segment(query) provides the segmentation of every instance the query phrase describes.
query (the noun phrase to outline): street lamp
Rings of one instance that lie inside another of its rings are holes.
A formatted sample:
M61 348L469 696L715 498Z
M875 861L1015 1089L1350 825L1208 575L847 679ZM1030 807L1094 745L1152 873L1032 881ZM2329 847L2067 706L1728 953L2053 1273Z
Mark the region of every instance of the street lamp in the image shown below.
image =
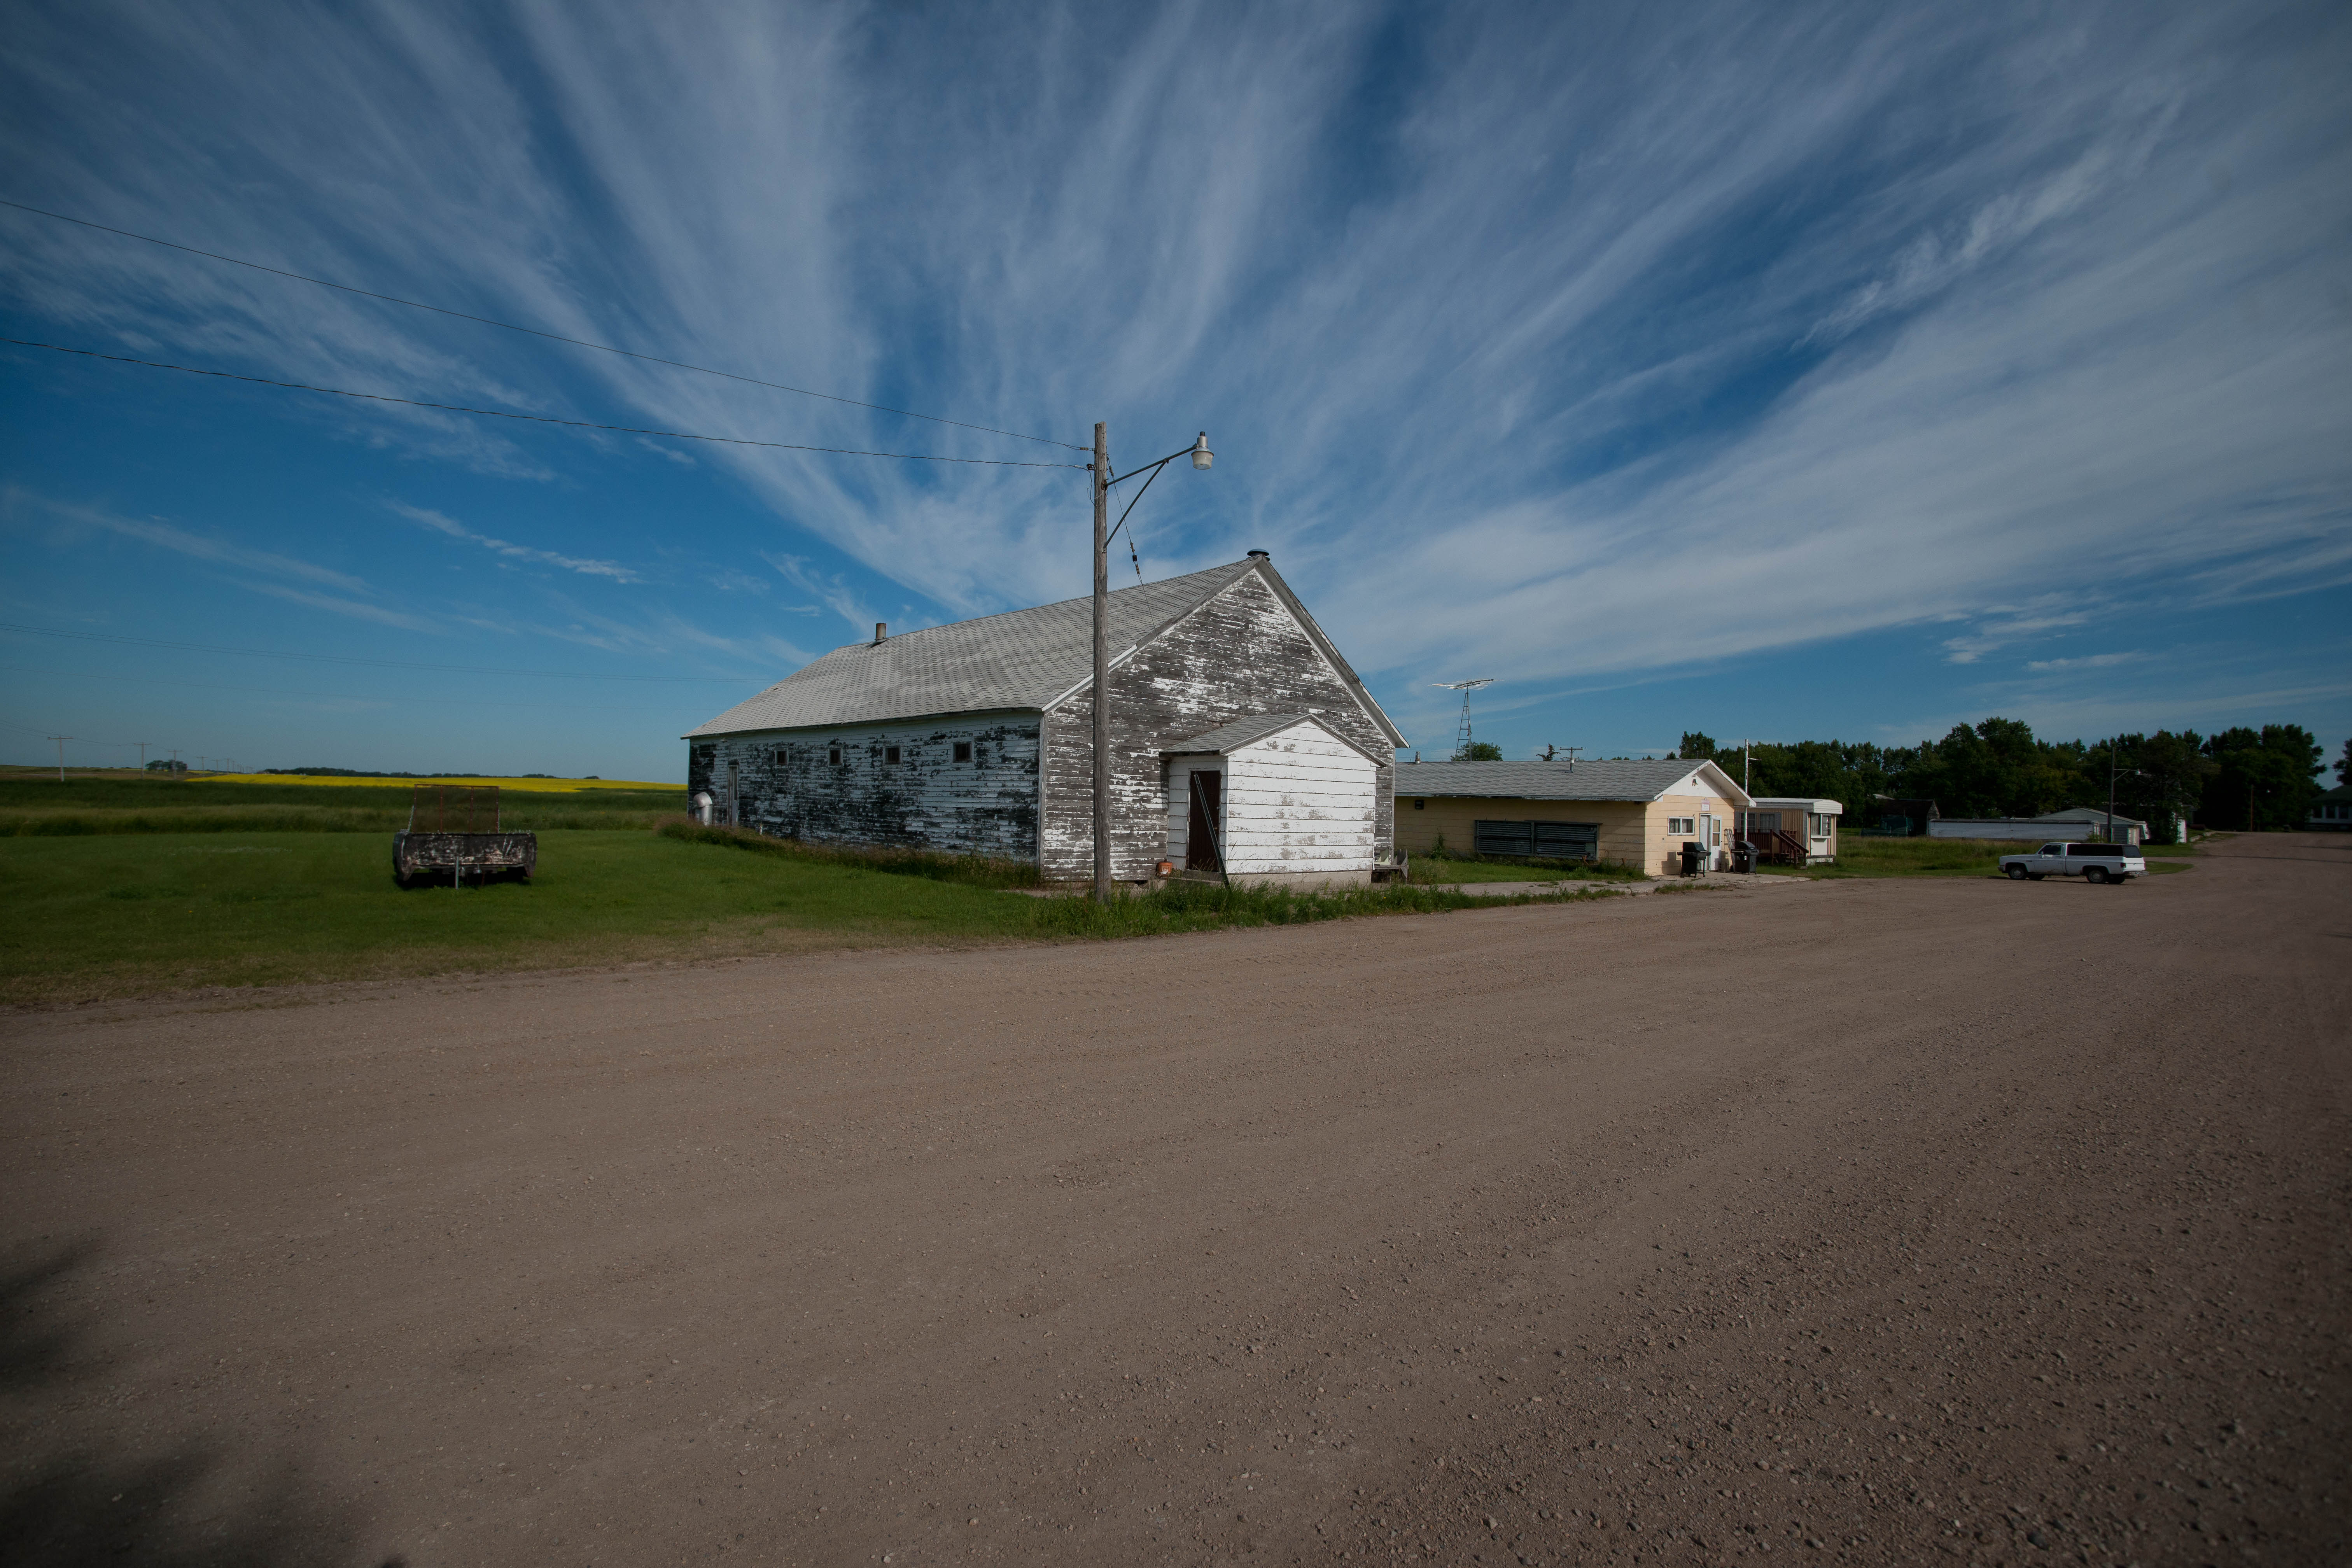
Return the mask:
M1122 512L1118 526L1122 528L1137 502L1165 465L1189 454L1194 469L1207 471L1214 459L1203 430L1192 446L1125 474L1112 477L1108 448L1107 424L1097 423L1094 433L1094 461L1088 468L1092 476L1094 531L1093 572L1093 787L1095 898L1107 904L1110 898L1110 784L1108 675L1108 547L1118 528L1107 528L1110 487L1148 471L1149 477Z

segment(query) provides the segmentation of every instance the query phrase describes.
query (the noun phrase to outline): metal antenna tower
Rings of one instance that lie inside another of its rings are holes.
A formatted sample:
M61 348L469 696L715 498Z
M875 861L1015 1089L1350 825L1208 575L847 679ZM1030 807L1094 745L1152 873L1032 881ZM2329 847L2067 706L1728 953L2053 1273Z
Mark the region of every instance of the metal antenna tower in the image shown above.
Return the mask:
M1457 760L1468 760L1473 739L1470 692L1493 682L1493 677L1474 679L1433 684L1434 689L1460 690L1463 694L1463 706L1458 727L1456 755Z

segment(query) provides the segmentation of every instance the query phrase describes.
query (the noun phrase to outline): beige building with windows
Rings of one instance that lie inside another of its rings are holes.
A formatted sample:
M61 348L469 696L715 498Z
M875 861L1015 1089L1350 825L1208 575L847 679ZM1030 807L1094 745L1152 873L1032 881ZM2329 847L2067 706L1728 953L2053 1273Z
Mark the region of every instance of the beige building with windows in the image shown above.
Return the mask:
M1410 763L1395 768L1396 845L1407 856L1443 848L1454 853L1600 861L1639 868L1654 876L1680 871L1685 843L1701 844L1708 868L1727 868L1738 814L1754 804L1740 787L1712 762L1658 760Z

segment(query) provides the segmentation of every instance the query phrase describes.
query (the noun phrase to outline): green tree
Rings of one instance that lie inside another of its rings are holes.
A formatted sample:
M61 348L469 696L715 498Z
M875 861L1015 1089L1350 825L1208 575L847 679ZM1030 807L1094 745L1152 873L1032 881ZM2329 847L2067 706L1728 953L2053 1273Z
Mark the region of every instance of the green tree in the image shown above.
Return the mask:
M2256 831L2286 829L2301 824L2319 789L2317 779L2323 772L2324 751L2314 737L2299 724L2272 724L2257 730L2241 726L2222 731L2205 742L2204 753L2217 767L2205 787L2201 816L2212 826Z
M2154 736L2126 733L2087 749L2084 784L2089 794L2072 804L2104 807L2107 803L2109 755L2117 766L2113 781L2117 811L2148 823L2151 841L2171 842L2179 825L2195 818L2207 780L2218 772L2218 765L2201 753L2202 739L2194 731L2158 731Z
M2336 775L2339 785L2352 785L2352 738L2347 738L2342 754L2334 765Z
M1682 733L1676 755L1684 759L1719 761L1716 741L1703 732L1691 731Z
M1474 740L1457 750L1451 760L1457 762L1495 761L1503 760L1503 753L1499 745L1490 742L1477 742Z

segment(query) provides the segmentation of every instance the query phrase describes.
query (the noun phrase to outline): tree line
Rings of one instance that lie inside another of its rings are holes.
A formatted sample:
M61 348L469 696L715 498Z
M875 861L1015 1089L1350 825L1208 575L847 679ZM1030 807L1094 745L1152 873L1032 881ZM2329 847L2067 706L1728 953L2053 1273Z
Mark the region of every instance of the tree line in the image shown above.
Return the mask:
M2117 813L2147 821L2159 841L2183 821L2219 829L2262 830L2296 827L2324 788L2324 750L2308 730L2294 723L2231 728L2208 736L2190 730L2125 734L2095 742L2040 740L2025 722L1993 717L1974 725L1956 725L1945 737L1906 747L1833 741L1759 743L1744 751L1751 795L1832 798L1844 804L1849 826L1874 824L1876 797L1934 800L1943 817L2032 816L2073 807L2108 805L2111 773ZM1736 783L1743 777L1743 749L1695 731L1683 734L1677 756L1715 761ZM2352 740L2334 768L2339 783L2352 784Z

